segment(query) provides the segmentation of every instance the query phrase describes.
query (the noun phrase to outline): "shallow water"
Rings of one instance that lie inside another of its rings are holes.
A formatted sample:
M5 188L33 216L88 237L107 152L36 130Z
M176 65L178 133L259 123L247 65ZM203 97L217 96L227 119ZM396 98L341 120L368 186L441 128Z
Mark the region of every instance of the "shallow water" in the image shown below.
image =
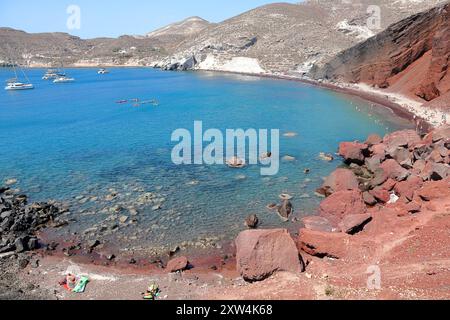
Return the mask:
M82 231L93 226L120 224L118 231L105 233L105 237L147 246L173 245L206 237L217 237L221 240L231 240L243 227L243 220L251 213L257 213L264 227L287 227L295 229L298 225L281 222L278 216L265 208L268 203L279 201L278 194L285 192L292 194L296 217L313 212L320 200L314 196L314 191L328 174L341 164L339 159L329 163L317 159L320 152L334 153L340 141L364 139L371 133L383 134L411 125L407 122L394 116L390 110L378 107L357 98L295 82L226 74L165 72L142 68L111 69L111 74L98 76L95 69L75 69L66 71L78 81L71 84L55 84L41 80L44 70L29 70L28 75L37 88L31 91L13 92L0 91L0 182L12 177L18 180L16 187L36 201L54 199L67 202L72 208L70 231ZM193 130L194 120L202 120L205 128L233 129L237 128L280 129L281 133L296 132L296 137L280 137L281 158L286 155L295 157L295 161L282 161L278 176L263 177L256 165L237 170L221 166L175 166L171 161L171 133L178 128ZM116 104L117 99L159 99L160 106L145 105L137 108L129 104ZM137 222L124 226L116 221L122 214ZM1 81L11 77L10 71L0 70ZM125 208L119 214L111 211L116 204ZM145 191L154 193L149 201L145 199ZM139 215L131 216L130 207L137 209ZM112 193L118 193L114 199L104 199ZM312 169L309 175L304 174L305 167ZM162 209L153 210L158 203Z

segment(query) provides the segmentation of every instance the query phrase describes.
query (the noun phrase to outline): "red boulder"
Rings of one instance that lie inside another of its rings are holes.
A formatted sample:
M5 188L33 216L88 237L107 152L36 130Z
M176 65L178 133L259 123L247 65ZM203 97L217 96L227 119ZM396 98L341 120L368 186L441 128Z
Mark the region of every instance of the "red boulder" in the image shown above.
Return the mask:
M318 216L308 216L301 219L306 229L313 230L317 231L332 232L336 231L336 228L333 227L328 219Z
M327 178L322 186L322 190L324 190L327 196L335 192L349 190L358 189L359 184L357 179L355 175L351 170L347 169L340 168L336 170L329 176Z
M420 137L415 130L403 130L401 131L397 131L387 135L384 137L383 142L386 146L387 153L391 153L400 147L411 147L416 144L422 142Z
M398 162L393 159L388 159L381 164L380 167L383 170L387 177L397 181L402 181L406 179L409 175L409 171L399 165Z
M377 187L370 191L370 194L375 197L378 201L382 203L386 203L389 202L390 198L390 194L388 191L381 187Z
M450 196L450 182L447 178L447 180L433 181L425 182L422 188L418 190L417 190L415 194L425 201L429 201L437 199L441 199Z
M349 244L350 239L350 235L343 233L330 233L305 229L300 229L299 233L298 242L298 248L306 253L310 255L315 256L322 258L327 257L339 259L346 255Z
M344 158L347 163L360 163L364 162L365 157L364 153L368 150L368 146L369 145L356 142L342 142L339 147L339 155L340 155Z
M419 176L412 175L405 181L399 182L395 185L394 190L397 195L401 197L404 197L410 201L413 199L414 192L419 189L423 186L423 182L422 178L418 177Z
M179 257L169 261L167 264L166 269L169 273L175 273L173 272L183 271L187 269L189 265L188 259L185 257Z
M363 200L361 192L356 190L351 190L349 191L340 191L333 194L321 202L319 209L319 215L328 219L332 224L332 225L337 226L342 219L347 215L354 214L362 214L366 212L367 208Z
M372 216L369 214L357 214L355 215L351 215L345 216L339 225L339 229L340 228L342 232L353 235L363 230L366 225L372 220Z
M295 273L299 273L303 271L304 265L293 240L286 229L274 229L272 230L249 230L241 232L235 241L237 252L236 258L237 262L237 269L246 281L258 281L263 280L278 271L285 271Z

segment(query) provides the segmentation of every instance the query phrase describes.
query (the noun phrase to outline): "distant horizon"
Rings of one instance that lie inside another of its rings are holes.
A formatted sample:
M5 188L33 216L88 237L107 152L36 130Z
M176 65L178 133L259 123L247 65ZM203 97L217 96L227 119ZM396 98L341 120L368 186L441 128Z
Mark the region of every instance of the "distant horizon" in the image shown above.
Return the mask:
M35 3L24 0L15 0L17 1L0 4L0 28L9 28L24 31L28 33L65 33L85 39L102 38L116 38L127 35L134 36L143 36L150 32L174 23L196 16L213 23L219 23L232 17L260 6L277 2L272 0L248 0L244 3L221 0L214 1L202 0L195 0L188 3L181 0L174 0L167 2L148 3L136 0L129 0L123 5L117 1L112 4L104 0L92 1L83 0L71 1L66 0L60 1L43 0ZM80 9L80 28L69 29L67 25L68 20L74 12L69 8L74 5ZM284 1L290 3L298 3L303 1Z

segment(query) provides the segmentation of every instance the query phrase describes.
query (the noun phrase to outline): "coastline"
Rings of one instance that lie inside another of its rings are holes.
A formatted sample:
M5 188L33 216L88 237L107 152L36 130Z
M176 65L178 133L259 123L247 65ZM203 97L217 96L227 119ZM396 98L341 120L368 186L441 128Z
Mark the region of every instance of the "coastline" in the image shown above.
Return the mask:
M433 123L429 118L424 117L423 113L418 110L420 102L414 101L402 95L390 92L373 89L364 84L358 84L354 85L345 83L334 83L314 80L309 78L279 74L267 73L250 73L218 70L198 69L194 69L187 72L211 72L255 77L282 80L293 81L330 90L335 92L354 96L391 110L395 115L416 124L420 122L420 130L425 132L442 124ZM66 68L79 69L114 68L144 68L161 70L152 66L138 65L71 65ZM41 66L34 65L27 68L35 69L51 68L43 65ZM176 71L177 72L186 72L187 71ZM450 119L450 114L446 116Z
M216 72L220 73L231 74L264 78L284 80L297 82L330 90L336 92L358 97L362 99L373 103L376 105L384 107L389 109L396 115L409 121L414 124L418 120L422 120L421 129L426 132L436 126L431 123L431 122L420 115L412 112L413 106L406 106L402 105L398 102L393 101L388 92L380 92L365 90L363 90L363 86L351 86L348 84L341 84L326 82L322 82L311 79L293 76L266 73L262 74L235 72L215 70L193 70L195 71ZM405 97L402 97L406 100L410 100Z
M400 105L378 95L351 88L343 88L336 85L292 77L279 75L264 75L216 71L211 72L217 72L276 79L295 81L332 90L336 92L353 95L374 103L378 105L386 107L396 114L411 121L414 121L414 114L410 112ZM96 257L88 256L78 255L73 259L78 262L85 268L91 270L97 270L102 267L112 268L106 272L116 274L125 273L133 275L143 275L149 277L156 277L165 281L171 281L169 276L163 271L147 261L143 261L142 265L139 261L135 266L131 266L126 260L116 263L112 263L108 265L108 261L103 257L97 260ZM205 256L197 260L197 257L193 256L195 264L195 269L187 273L187 277L198 277L202 278L210 269L212 260L217 264L221 264L220 258L213 256ZM73 261L62 254L56 254L54 255L43 252L37 252L42 255L42 261L48 261L50 269L52 263L56 264L60 263L62 264L73 263ZM235 271L229 271L232 265L234 269L234 258L232 258L218 270L213 272L222 276L222 271L230 274L234 276L238 276ZM431 128L431 124L426 124ZM147 267L154 266L151 268Z

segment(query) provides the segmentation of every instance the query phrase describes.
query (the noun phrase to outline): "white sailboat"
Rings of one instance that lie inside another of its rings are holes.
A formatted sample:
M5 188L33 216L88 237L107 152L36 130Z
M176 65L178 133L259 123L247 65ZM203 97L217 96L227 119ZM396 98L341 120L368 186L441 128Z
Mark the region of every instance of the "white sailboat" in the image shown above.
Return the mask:
M68 77L64 71L63 66L61 67L61 71L53 81L53 83L71 83L75 81L75 79L71 77Z
M48 69L47 71L42 78L44 80L53 80L59 77L65 76L66 75L62 72L60 72L56 69Z
M7 85L6 84L5 90L10 91L27 90L34 89L34 88L33 84L31 84L27 76L23 70L19 67L23 75L26 80L26 82L21 82L18 77L17 73L16 66L17 65L13 64L13 68L15 76L15 77L6 81Z
M65 76L61 76L59 77L55 79L54 79L53 83L70 83L75 81L75 79L70 77Z

